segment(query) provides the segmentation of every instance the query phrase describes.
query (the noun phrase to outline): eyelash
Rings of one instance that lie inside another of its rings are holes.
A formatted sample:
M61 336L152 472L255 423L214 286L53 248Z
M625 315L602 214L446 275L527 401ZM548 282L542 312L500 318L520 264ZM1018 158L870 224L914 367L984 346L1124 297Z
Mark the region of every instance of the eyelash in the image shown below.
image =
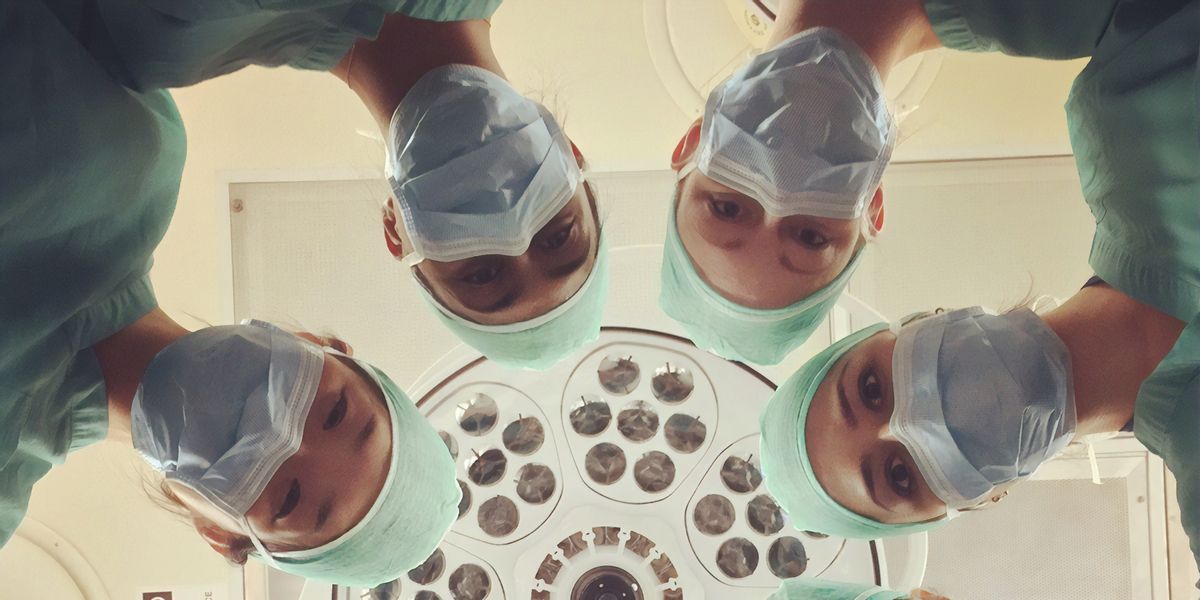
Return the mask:
M284 500L278 512L274 515L273 520L278 520L283 518L290 514L299 503L300 495L300 486L297 479L293 479L289 491Z
M905 497L909 497L912 493L915 484L912 471L905 462L893 456L885 462L884 471L889 484L898 496ZM896 468L903 468L903 482L896 477Z
M859 394L864 406L870 410L877 412L883 408L882 389L882 385L878 377L875 372L873 365L869 365L861 373L859 379ZM868 386L875 386L874 395L873 400L868 392Z
M539 241L539 246L546 250L557 250L566 244L571 238L576 228L576 222L573 220L566 226L555 232L546 239Z
M821 249L825 247L829 244L829 239L815 229L805 228L795 232L794 237L797 242L811 249ZM816 240L811 239L812 236L816 236Z
M708 202L710 210L716 218L727 221L733 221L740 217L742 212L741 207L738 203L719 199L715 197L710 197ZM734 215L726 214L724 209L733 209Z
M333 428L340 424L343 420L348 408L347 400L343 391L340 399L331 410L326 420L323 425L323 430L328 430Z
M486 285L496 280L501 272L499 268L492 266L487 266L472 271L460 279L463 282L472 285Z

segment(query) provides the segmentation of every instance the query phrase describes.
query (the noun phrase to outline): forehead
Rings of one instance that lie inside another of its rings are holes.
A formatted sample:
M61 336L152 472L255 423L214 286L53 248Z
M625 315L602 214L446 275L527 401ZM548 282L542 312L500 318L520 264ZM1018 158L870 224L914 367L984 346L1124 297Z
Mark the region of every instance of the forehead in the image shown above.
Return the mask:
M889 360L896 336L885 330L876 333L849 349L832 364L815 392L806 417L805 428L805 448L817 480L830 496L844 506L853 508L869 497L859 472L861 462L867 450L862 443L862 438L850 435L840 410L838 384L839 378L844 375L850 379L856 379L857 372L868 357L878 360Z

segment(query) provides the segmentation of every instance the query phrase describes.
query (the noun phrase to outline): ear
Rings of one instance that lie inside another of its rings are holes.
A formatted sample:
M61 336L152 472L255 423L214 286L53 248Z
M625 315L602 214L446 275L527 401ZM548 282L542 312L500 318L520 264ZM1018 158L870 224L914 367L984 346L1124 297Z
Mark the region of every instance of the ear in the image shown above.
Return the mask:
M868 215L872 230L876 233L882 231L884 224L884 197L881 185L876 191L868 207Z
M296 332L295 335L310 342L319 346L332 348L349 356L353 356L353 348L346 342L336 337L319 335L311 332Z
M587 162L583 155L579 149L573 141L568 140L570 144L572 151L574 157L580 169L586 170Z
M678 144L672 155L672 161L671 166L673 170L679 171L691 161L699 144L702 125L702 118L699 118L694 121Z
M252 549L253 545L247 537L227 531L208 520L198 516L193 516L193 525L204 541L215 551L231 563L239 565L245 564Z
M385 236L385 243L390 253L398 260L404 256L403 241L399 235L397 227L398 221L395 206L395 199L389 198L385 203L383 210L383 228Z

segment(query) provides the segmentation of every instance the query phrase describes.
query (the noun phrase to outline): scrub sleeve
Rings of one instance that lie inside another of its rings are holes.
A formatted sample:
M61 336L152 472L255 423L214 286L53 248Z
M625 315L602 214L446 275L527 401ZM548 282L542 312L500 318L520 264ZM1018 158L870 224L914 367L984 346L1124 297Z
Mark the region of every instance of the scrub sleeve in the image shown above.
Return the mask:
M24 0L0 3L0 79L4 100L0 105L0 335L0 546L9 540L26 513L33 485L70 452L104 438L107 428L107 403L103 376L91 347L157 307L149 277L153 250L162 239L175 208L187 143L178 110L164 87L188 85L253 64L318 69L334 67L357 38L375 36L388 12L401 12L415 18L438 20L487 18L502 0L210 0Z
M948 47L970 51L999 51L1014 55L1047 58L1092 57L1074 83L1066 106L1070 135L1085 198L1097 223L1089 261L1095 273L1121 292L1187 322L1200 310L1200 106L1197 56L1200 49L1200 0L925 0L926 11L940 40Z
M1097 223L1089 262L1097 276L1125 294L1189 323L1173 350L1142 385L1135 407L1134 432L1138 439L1165 462L1179 482L1178 499L1194 557L1200 562L1200 269L1200 68L1200 0L925 0L926 11L940 40L948 47L970 51L999 51L1016 55L1049 58L1092 57L1074 83L1066 106L1070 135L1085 198Z
M1190 547L1194 557L1200 567L1200 315L1197 315L1187 326L1170 352L1140 388L1134 411L1134 430L1136 438L1151 451L1161 457L1177 481L1177 500L1181 510L1182 525L1189 538Z
M92 31L94 52L110 69L114 76L131 88L142 90L188 86L253 65L272 67L285 65L308 70L331 70L359 38L375 39L389 13L399 13L422 20L449 21L489 18L503 0L157 0L82 0L95 5L95 14L86 26Z
M175 206L185 153L185 133L174 103L166 92L137 93L115 82L76 37L80 12L34 0L0 3L0 189L0 546L8 541L24 517L34 483L71 452L104 438L107 430L107 401L103 378L91 346L148 313L157 305L148 277L153 249L163 237Z

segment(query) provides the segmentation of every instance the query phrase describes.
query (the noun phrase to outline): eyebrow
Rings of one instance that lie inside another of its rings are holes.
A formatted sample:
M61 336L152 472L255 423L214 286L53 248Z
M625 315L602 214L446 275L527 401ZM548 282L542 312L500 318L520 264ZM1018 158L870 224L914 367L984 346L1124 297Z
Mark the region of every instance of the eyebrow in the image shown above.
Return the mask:
M373 415L364 426L357 436L355 443L355 453L361 453L375 430L377 422L377 417Z
M579 256L564 264L550 269L546 273L547 277L551 279L561 279L569 276L578 270L587 260L591 254L591 246L590 241Z
M512 306L522 296L522 291L518 289L510 292L495 302L485 307L478 309L474 309L478 312L486 314L500 311Z
M845 373L848 367L849 361L845 360L842 364L842 366L837 375L836 382L838 400L840 411L847 426L851 429L856 429L858 421L847 399L843 382Z
M787 256L781 254L778 258L779 264L785 269L793 273L800 275L810 275L819 271L815 270L805 270L795 266Z
M891 508L886 506L880 501L876 491L874 478L868 457L864 457L860 464L860 472L862 476L869 495L876 505L889 512L896 512Z
M322 504L318 511L316 521L316 530L319 531L326 525L332 512L334 500L334 496L329 496Z
M744 238L736 238L726 242L714 244L720 249L730 251L739 249L746 245L746 241Z

